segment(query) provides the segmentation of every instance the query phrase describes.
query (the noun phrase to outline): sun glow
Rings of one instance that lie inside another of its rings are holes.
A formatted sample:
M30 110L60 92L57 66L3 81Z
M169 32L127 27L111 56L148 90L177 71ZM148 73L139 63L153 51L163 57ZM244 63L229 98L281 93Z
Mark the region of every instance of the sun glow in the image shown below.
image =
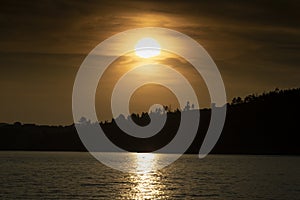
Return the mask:
M147 37L148 38L143 38L137 42L136 46L135 47L135 54L140 57L143 58L148 58L156 56L160 54L161 48L159 44L155 39Z

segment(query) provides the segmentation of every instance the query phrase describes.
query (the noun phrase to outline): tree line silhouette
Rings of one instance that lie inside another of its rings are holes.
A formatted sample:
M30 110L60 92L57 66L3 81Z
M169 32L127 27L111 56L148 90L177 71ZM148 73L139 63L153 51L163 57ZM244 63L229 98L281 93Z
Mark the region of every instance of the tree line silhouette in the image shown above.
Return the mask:
M233 98L232 102L227 104L227 114L225 124L221 136L213 150L212 153L225 154L285 154L300 155L299 134L299 117L300 87L295 89L279 90L279 89L261 94L253 94L249 95L244 98L238 97ZM67 126L53 126L29 124L24 124L17 122L13 124L0 123L0 150L28 150L51 151L86 151L77 134L74 124ZM107 121L99 123L108 138L114 143L125 150L135 152L149 152L154 151L164 146L170 142L176 134L180 123L180 116L183 111L194 112L193 105L188 104L182 111L178 109L171 110L170 106L164 106L164 110L157 110L154 112L166 114L167 118L165 125L159 133L149 138L138 138L128 135L121 130L116 123L115 118L110 122ZM195 110L200 112L200 117L199 128L195 139L189 148L185 153L198 153L206 133L210 120L211 110L207 108L203 109ZM138 114L133 113L130 117L133 121L139 125L144 126L150 123L150 113L145 113ZM79 123L93 124L88 119L82 118ZM127 120L124 116L120 116L123 120Z

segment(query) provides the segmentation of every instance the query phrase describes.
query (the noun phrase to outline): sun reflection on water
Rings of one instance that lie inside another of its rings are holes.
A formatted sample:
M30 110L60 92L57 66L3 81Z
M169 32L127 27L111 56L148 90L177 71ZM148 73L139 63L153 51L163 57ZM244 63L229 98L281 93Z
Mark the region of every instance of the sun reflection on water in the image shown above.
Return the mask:
M131 198L136 199L162 199L167 198L164 193L164 190L165 186L162 182L162 174L158 171L154 171L157 159L158 154L146 153L136 153L136 168L137 173L131 174L130 178L133 184L132 183L131 194Z
M150 172L154 170L154 165L155 167L156 158L155 160L156 155L152 153L136 153L136 172L139 174L144 174Z

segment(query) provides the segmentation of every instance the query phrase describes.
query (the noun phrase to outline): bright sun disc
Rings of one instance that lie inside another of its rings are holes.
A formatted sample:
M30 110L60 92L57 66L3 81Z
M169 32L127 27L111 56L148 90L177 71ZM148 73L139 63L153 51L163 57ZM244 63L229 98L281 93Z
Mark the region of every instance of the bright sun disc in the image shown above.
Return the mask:
M140 40L139 40L135 47L135 54L140 57L144 58L148 58L156 56L160 54L160 50L161 50L160 46L158 42L152 38L144 38Z

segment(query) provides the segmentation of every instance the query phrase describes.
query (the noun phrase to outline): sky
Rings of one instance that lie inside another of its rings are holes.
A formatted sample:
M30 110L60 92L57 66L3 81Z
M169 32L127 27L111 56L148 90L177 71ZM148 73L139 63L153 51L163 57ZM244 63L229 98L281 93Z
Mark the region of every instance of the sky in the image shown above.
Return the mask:
M0 122L6 122L11 123L17 121L25 123L50 124L60 124L65 125L73 123L72 114L72 90L77 71L86 56L94 47L107 38L120 32L135 28L150 27L163 27L179 31L191 37L201 44L215 61L224 80L228 101L237 96L243 96L254 93L260 93L278 88L291 88L300 86L300 12L300 3L296 1L163 1L110 1L70 1L66 0L52 1L12 1L1 2L0 13L0 103Z

